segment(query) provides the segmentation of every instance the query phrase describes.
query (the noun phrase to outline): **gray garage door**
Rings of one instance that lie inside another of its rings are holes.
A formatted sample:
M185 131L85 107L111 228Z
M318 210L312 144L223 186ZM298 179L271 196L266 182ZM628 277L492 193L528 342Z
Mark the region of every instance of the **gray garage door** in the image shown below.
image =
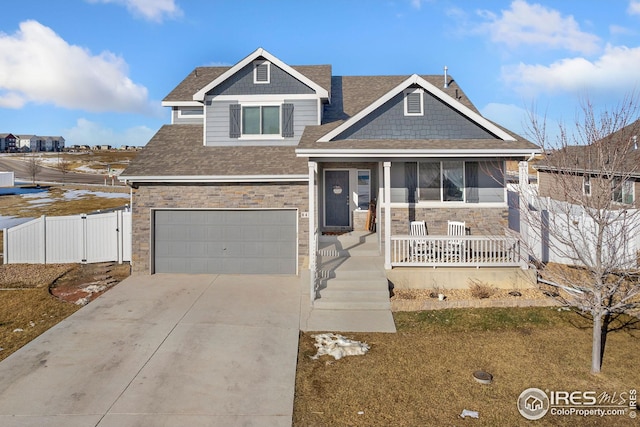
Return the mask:
M154 272L159 273L191 273L296 274L297 234L297 211L293 210L158 210L154 216Z

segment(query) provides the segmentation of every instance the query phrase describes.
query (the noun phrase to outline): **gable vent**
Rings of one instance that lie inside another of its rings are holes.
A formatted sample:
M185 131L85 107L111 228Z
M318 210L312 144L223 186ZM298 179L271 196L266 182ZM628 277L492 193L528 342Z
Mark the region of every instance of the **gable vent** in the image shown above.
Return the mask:
M421 112L421 98L420 93L414 92L415 93L411 93L407 94L407 112L410 114L420 114Z
M265 61L258 61L254 63L254 83L261 84L270 83L270 63Z

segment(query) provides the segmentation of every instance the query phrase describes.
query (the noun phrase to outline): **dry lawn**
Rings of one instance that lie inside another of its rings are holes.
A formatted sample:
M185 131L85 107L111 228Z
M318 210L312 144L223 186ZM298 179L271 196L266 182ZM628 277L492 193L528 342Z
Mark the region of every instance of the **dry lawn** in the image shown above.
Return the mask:
M591 330L589 322L575 313L554 308L534 308L530 309L467 309L395 313L398 334L352 333L345 336L371 344L371 350L364 356L349 357L335 361L328 355L314 361L308 357L316 353L311 334L301 334L298 361L294 414L294 426L443 426L594 425L620 426L633 425L629 417L613 417L602 419L552 416L548 414L541 421L529 422L517 412L516 402L520 392L531 387L549 390L626 392L640 385L640 374L635 365L640 349L638 324L634 323L614 332L609 333L602 374L595 376L590 373ZM494 375L493 385L482 385L474 381L472 373L477 370L486 370ZM479 411L480 419L463 419L459 417L463 409Z
M74 268L74 264L42 265L4 265L0 266L0 349L0 361L77 310L79 306L61 301L53 297L49 292L49 285Z
M93 151L76 152L74 153L69 152L49 154L42 154L45 156L57 159L59 158L66 162L69 170L73 170L80 167L88 167L101 172L106 170L108 165L113 169L125 169L129 163L138 153L137 151L123 151L115 150L107 151L97 150ZM55 165L50 165L50 167L55 167Z

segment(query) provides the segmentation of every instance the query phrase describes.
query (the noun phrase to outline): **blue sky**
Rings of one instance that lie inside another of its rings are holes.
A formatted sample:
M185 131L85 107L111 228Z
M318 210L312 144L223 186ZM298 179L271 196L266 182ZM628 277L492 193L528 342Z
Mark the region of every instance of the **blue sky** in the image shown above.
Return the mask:
M222 0L210 1L188 0L23 0L4 3L0 28L0 133L62 135L70 144L144 145L161 125L169 122L169 111L159 103L195 66L233 65L260 46L290 65L332 64L334 75L441 74L445 65L482 114L517 133L524 134L531 108L545 117L551 129L559 120L571 124L582 99L588 98L601 108L614 108L624 96L640 89L640 0L510 1L436 0L324 0L292 1Z

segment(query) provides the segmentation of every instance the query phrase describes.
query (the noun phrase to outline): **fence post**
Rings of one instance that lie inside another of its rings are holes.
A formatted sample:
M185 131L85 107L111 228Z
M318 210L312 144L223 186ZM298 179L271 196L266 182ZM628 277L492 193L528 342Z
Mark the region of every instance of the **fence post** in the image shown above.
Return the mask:
M8 228L4 228L3 231L3 264L8 264Z
M122 264L123 260L123 221L123 210L118 210L120 211L116 211L117 225L116 231L117 235L117 260L118 264Z
M82 231L82 256L81 263L86 265L87 261L87 215L85 214L81 214L81 219L82 219L81 223Z
M40 255L40 260L42 264L46 264L46 215L42 215L40 219L41 219L42 245Z

